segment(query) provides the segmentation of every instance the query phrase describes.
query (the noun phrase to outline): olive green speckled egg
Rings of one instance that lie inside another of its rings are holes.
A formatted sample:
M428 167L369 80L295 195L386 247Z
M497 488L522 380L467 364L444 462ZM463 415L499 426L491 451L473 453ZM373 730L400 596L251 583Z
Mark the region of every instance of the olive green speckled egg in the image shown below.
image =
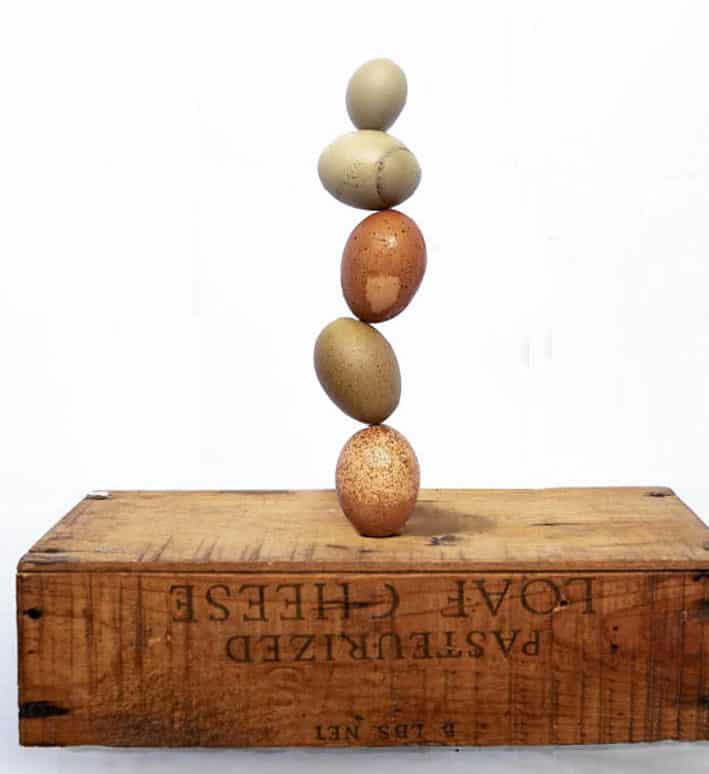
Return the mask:
M337 406L350 417L369 424L378 424L390 416L400 402L401 382L398 361L390 344L380 332L368 324L348 318L340 318L326 326L317 338L314 351L314 364L317 376L326 393Z

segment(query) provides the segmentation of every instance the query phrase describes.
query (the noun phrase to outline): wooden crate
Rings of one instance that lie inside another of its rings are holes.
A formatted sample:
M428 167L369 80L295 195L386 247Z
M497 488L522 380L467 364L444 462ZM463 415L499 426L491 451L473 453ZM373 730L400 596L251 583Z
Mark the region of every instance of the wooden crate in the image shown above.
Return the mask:
M500 491L422 490L417 510L400 537L378 540L359 537L340 513L333 492L110 492L105 499L85 498L21 559L17 575L20 736L23 745L253 746L570 744L709 739L709 531L669 489L623 488Z

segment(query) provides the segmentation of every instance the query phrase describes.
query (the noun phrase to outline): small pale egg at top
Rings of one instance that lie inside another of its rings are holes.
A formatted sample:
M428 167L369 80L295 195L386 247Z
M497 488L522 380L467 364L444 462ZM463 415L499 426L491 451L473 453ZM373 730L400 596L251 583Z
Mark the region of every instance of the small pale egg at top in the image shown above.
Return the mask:
M339 137L321 153L318 163L318 174L325 189L334 197L345 204L362 209L379 210L396 206L410 197L418 186L421 176L421 170L415 157L407 147L397 139L385 132L373 130L359 130Z
M378 58L364 63L353 75L348 84L346 95L347 110L354 125L359 129L385 130L393 124L401 112L406 102L407 94L407 83L405 75L401 68L390 59Z
M426 269L426 248L423 235L414 221L396 210L383 210L368 216L352 231L344 249L341 266L341 283L344 297L353 313L361 320L368 322L381 322L393 318L406 308L419 288Z
M396 534L403 526L413 511L418 495L420 483L419 464L414 450L403 435L387 425L377 425L360 431L350 438L341 451L336 468L336 491L340 507L353 525L363 536L384 537Z

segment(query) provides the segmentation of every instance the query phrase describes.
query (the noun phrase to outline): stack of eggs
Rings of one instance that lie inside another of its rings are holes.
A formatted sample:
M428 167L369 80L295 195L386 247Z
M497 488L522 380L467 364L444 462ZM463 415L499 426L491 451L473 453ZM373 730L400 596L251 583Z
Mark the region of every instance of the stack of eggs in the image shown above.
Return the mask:
M418 462L412 447L402 434L382 423L393 413L400 400L401 382L398 361L389 341L371 324L391 319L407 308L422 280L426 266L426 246L419 228L410 218L393 208L411 196L419 184L421 172L415 157L402 143L386 132L399 115L406 101L407 85L403 71L389 59L376 59L362 65L350 79L346 99L348 113L357 130L340 137L322 152L317 169L324 188L342 203L364 210L377 210L356 225L345 245L341 267L341 281L344 298L357 319L341 318L326 326L315 343L314 362L318 379L331 400L349 416L370 426L353 435L341 451L336 468L336 492L343 512L361 534L378 538L398 533L411 513L418 495L420 476Z

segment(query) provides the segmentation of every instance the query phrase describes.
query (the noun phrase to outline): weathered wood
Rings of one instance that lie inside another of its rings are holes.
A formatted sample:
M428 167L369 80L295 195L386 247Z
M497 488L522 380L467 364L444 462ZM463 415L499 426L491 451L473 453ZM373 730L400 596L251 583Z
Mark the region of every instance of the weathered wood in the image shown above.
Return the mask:
M114 492L105 500L85 499L27 553L18 566L20 741L27 745L103 744L107 745L228 746L442 744L572 744L709 738L709 530L666 488L497 491L423 491L416 511L401 537L379 540L359 537L338 510L333 492Z
M384 540L360 537L341 514L333 491L261 492L113 492L108 500L85 499L36 544L21 561L19 570L70 571L110 570L250 571L369 571L473 570L660 569L690 569L709 561L709 531L667 487L648 488L517 490L424 490L401 536Z

